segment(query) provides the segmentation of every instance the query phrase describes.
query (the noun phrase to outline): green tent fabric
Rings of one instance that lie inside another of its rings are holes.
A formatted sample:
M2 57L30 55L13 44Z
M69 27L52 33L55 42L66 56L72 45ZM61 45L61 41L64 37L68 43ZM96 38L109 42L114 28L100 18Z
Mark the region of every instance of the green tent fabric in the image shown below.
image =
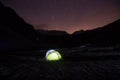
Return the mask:
M62 57L61 56L59 52L55 50L51 49L52 50L48 50L46 54L46 56L45 56L47 61L54 61L61 60Z

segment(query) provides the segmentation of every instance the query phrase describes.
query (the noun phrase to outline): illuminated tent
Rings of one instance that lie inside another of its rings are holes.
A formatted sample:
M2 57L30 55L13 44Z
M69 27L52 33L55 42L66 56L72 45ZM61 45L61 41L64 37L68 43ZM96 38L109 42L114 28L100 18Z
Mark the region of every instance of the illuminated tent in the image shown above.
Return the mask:
M55 50L51 49L53 50L48 50L45 57L47 61L56 61L61 59L62 58L59 52Z

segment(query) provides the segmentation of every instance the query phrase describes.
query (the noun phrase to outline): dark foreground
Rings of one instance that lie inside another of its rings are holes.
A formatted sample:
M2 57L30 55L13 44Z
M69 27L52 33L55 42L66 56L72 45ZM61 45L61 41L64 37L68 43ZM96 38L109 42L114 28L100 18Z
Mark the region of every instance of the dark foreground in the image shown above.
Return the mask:
M95 58L95 57L89 59L89 57L87 57L87 59L79 59L73 60L76 58L70 59L65 59L60 61L52 62L46 62L43 57L42 59L40 56L27 56L5 55L1 55L0 58L0 80L120 80L120 57L118 56L114 56L114 58L110 57L109 58L105 57L107 59L103 59L100 57ZM85 58L85 56L83 57Z

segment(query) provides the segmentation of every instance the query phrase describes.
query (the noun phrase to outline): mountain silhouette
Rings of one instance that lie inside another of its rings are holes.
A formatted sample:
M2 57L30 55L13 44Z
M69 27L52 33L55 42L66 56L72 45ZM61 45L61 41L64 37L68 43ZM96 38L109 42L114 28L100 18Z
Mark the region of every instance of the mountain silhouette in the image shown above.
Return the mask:
M28 24L19 16L17 14L14 10L8 7L2 5L2 3L0 3L0 25L8 26L10 28L16 32L22 34L27 37L32 39L35 38L36 38L35 31L36 30L34 30L32 25Z
M120 40L119 36L120 32L120 19L116 21L102 27L97 28L92 30L82 31L83 32L79 31L78 31L72 34L71 37L69 44L70 42L72 46L89 45L87 44L91 45L96 46L115 46L120 45Z
M68 34L68 33L64 31L60 31L50 30L52 31L45 30L39 29L41 30L37 30L39 37L40 41L39 39L40 44L44 45L45 49L46 47L51 48L68 47L66 48L70 47L73 47L88 46L100 47L115 46L120 46L120 40L119 36L120 32L120 19L116 21L102 27L96 28L97 29L88 30L84 31L84 30L77 31L72 34Z
M37 36L36 32L33 27L33 26L25 22L22 18L18 16L16 12L12 9L8 7L4 6L0 1L0 42L1 46L0 44L0 49L27 49L35 47Z
M47 30L39 29L37 30L39 37L40 41L39 39L39 44L43 46L41 47L48 48L55 48L66 47L62 44L65 44L67 42L69 35L68 33L64 31L50 30L51 31Z

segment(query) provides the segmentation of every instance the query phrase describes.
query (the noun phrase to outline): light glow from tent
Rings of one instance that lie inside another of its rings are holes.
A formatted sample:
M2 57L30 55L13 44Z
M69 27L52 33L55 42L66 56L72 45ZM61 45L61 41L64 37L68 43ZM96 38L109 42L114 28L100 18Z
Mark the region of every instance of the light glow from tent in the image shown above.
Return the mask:
M61 60L62 57L61 56L59 52L55 50L51 49L53 50L48 50L46 54L46 56L45 56L47 61L54 61Z

